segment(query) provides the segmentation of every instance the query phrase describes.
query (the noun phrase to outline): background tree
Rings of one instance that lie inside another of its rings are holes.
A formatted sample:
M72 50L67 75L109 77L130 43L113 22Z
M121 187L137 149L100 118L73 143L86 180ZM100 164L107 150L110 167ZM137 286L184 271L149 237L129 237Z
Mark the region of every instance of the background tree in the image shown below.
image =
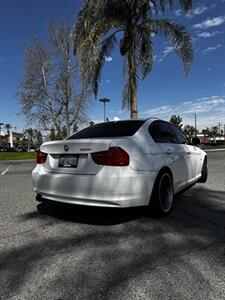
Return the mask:
M178 115L172 115L169 121L170 122L181 128L182 128L183 124L182 123L182 118Z
M78 57L83 83L91 86L93 93L97 96L99 82L100 82L102 68L105 62L105 57L110 56L117 43L119 43L119 50L124 59L124 73L126 82L124 88L122 105L130 107L132 119L136 119L138 114L137 101L137 88L139 76L143 79L151 72L153 63L153 42L152 40L153 34L158 34L168 39L177 54L182 61L186 73L188 72L193 56L192 46L190 37L183 26L178 25L168 19L153 19L152 17L154 12L165 12L169 5L172 9L178 1L172 0L138 0L128 0L124 1L118 0L94 0L92 1L86 0L78 14L73 34L74 44L74 52ZM179 0L181 7L186 13L191 7L192 0Z
M92 126L96 123L94 121L90 121L89 124L89 126Z
M5 128L7 132L7 135L10 135L10 129L12 129L12 128L11 124L8 123L4 125Z
M50 131L49 136L48 136L51 141L57 140L56 139L56 135L54 127L52 127Z
M30 147L40 147L40 146L43 142L43 137L41 131L36 129L30 128L28 128L24 130L24 136L27 143L26 147L27 147L29 151Z
M188 125L185 125L183 129L184 133L185 133L189 136L192 137L196 135L197 133L197 132L194 126L190 125L186 124Z
M43 142L43 136L40 130L36 130L35 128L35 133L34 146L36 147L40 147L40 146Z
M204 134L204 136L209 137L209 128L208 127L202 130L202 134Z
M25 54L25 62L22 77L17 95L22 107L22 112L29 124L37 124L40 128L51 130L52 126L57 132L61 132L64 127L66 128L66 135L70 135L71 130L75 124L83 124L86 120L86 110L88 99L88 91L84 88L79 88L74 59L72 52L72 44L70 34L70 28L67 24L63 23L56 25L50 21L48 28L48 42L45 44L40 38L35 38L30 45L26 47Z
M206 128L202 130L202 133L206 136L210 138L216 138L217 135L218 137L219 131L219 127L217 126L212 126L209 128L210 127L206 127Z

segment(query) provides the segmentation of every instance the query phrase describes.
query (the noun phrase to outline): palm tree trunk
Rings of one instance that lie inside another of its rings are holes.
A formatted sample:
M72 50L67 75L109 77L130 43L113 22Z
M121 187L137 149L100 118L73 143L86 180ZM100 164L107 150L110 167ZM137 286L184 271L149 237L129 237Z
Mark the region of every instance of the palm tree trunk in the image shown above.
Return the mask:
M131 48L128 55L128 59L129 77L129 81L130 99L130 113L131 119L136 119L138 118L137 99L137 84L136 73L135 54L135 43L133 43L133 47L131 47Z
M135 85L133 81L131 81L130 84L130 92L131 90L130 97L132 99L130 99L131 119L136 119L138 118L137 103L136 89Z

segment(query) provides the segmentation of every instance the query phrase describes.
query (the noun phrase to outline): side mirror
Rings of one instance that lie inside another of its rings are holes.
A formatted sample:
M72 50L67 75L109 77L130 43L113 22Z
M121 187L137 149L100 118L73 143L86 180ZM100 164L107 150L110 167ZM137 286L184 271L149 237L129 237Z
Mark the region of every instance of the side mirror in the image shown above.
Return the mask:
M199 145L201 143L199 138L198 137L195 137L191 138L191 144L194 145Z

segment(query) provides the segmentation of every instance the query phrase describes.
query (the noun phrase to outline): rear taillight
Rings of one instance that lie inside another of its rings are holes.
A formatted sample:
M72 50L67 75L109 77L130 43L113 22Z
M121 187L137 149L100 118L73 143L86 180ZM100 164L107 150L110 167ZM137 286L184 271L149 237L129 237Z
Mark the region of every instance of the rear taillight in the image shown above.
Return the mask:
M128 166L129 164L130 159L128 153L123 149L119 147L112 147L108 150L99 152L91 153L91 156L94 162L99 165L118 166Z
M37 164L42 164L46 162L47 156L49 154L39 151L37 153L37 161L36 159Z

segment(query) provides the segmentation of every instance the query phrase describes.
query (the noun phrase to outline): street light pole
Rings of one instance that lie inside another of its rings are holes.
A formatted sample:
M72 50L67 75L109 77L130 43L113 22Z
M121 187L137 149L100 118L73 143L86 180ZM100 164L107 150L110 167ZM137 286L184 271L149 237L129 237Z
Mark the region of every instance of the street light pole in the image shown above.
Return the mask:
M197 117L196 113L194 114L195 118L195 137L197 134Z
M111 99L106 98L102 98L98 100L104 104L104 123L106 120L106 103L111 101L109 100Z
M1 126L5 124L4 123L0 123L0 136L1 134Z
M220 132L221 125L220 121L218 124L219 130L219 141L220 139L220 134L221 130Z
M0 123L0 146L2 144L1 131L1 126L5 124L4 123Z

